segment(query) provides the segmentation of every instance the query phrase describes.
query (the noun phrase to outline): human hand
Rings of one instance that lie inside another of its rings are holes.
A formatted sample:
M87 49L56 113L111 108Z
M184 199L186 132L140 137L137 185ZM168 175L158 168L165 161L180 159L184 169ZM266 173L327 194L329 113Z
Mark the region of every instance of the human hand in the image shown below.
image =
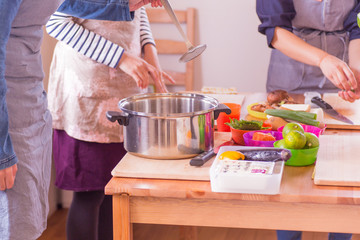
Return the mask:
M17 164L13 165L13 166L0 170L0 191L3 191L7 189L11 189L13 187L16 174L17 170Z
M358 99L360 99L360 91L359 87L360 87L359 81L360 77L360 73L357 69L353 68L351 68L351 69L354 74L356 78L358 83L357 88L349 91L339 91L338 94L340 98L344 99L344 100L349 102L353 102Z
M156 83L156 81L160 82L161 80L161 72L151 65L142 59L126 52L124 52L123 55L120 60L118 67L123 71L132 77L135 81L138 87L139 87L143 89L147 88L151 77L152 77Z
M319 64L319 66L321 69L323 73L334 85L342 90L349 91L351 91L351 89L355 89L358 87L356 79L354 74L347 64L341 60L336 57L329 54L322 58L322 59Z
M161 0L129 0L129 5L130 11L134 11L145 5L148 5L146 4L151 3L151 6L154 7L162 7L162 5Z
M165 84L165 80L167 80L172 83L175 83L175 80L169 75L165 72L161 72L162 74L162 76L161 81L155 81L154 79L154 81L156 92L165 93L169 92L168 91Z
M340 91L338 92L338 96L346 101L350 102L354 102L355 100L360 99L360 90L358 89L354 90L346 91Z

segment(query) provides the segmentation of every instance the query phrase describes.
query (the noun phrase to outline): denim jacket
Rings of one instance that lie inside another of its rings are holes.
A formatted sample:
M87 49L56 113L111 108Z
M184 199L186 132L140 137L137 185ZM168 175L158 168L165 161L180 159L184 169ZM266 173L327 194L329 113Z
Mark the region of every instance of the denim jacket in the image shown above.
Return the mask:
M6 92L7 90L5 76L5 68L6 46L7 40L8 42L12 22L16 15L18 9L21 3L21 0L2 0L0 3L0 170L7 168L18 162L15 154L13 148L9 134L9 127L8 114L6 100ZM81 18L86 19L108 20L115 21L131 21L134 17L134 12L130 12L128 0L65 0L58 10L59 11Z
M79 18L86 19L106 20L113 21L129 21L133 20L134 16L134 12L130 12L129 7L129 0L65 0L62 4L57 11L65 13Z
M19 7L21 3L21 0L5 0L0 2L0 170L7 168L17 163L17 159L15 155L9 134L9 125L7 108L6 99L6 93L7 89L5 77L5 68L6 46L10 33L12 21L13 21L15 17Z

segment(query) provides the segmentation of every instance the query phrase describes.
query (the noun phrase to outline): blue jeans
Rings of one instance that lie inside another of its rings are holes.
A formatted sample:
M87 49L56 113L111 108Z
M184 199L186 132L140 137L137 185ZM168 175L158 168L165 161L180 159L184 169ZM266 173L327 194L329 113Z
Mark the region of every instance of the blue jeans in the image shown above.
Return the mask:
M6 100L7 86L5 78L5 69L6 47L10 34L11 28L12 23L16 15L21 2L20 0L1 0L0 3L0 63L0 170L7 168L17 163L17 159L15 155L12 143L10 138L9 131L9 127L8 110Z
M302 231L293 231L277 230L277 239L280 240L301 240ZM329 233L329 235L328 239L331 240L351 240L352 236L352 234L344 233Z

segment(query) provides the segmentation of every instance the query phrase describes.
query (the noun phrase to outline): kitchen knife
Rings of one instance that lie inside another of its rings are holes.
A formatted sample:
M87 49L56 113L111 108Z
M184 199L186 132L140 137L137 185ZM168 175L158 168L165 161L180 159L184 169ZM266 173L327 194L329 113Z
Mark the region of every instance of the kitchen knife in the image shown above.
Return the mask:
M214 156L216 155L216 154L213 149L212 150L204 152L195 157L190 160L190 165L193 166L201 166L210 159Z
M324 110L324 112L328 114L334 118L340 121L350 124L354 124L351 120L339 113L329 104L319 97L316 96L311 99L311 102L317 105Z

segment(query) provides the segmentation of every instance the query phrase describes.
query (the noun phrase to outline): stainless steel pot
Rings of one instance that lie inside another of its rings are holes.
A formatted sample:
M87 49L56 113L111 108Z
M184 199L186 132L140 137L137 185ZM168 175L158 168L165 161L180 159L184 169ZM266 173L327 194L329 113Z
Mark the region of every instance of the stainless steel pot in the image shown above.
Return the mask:
M220 112L225 112L228 114L232 111L226 106L220 103L215 99L211 97L199 94L183 93L151 93L149 94L142 94L122 99L117 106L122 112L107 111L107 118L113 122L118 121L119 124L124 126L124 147L130 153L143 157L161 159L173 159L190 158L204 151L208 151L212 149L214 145L214 121L218 116Z

